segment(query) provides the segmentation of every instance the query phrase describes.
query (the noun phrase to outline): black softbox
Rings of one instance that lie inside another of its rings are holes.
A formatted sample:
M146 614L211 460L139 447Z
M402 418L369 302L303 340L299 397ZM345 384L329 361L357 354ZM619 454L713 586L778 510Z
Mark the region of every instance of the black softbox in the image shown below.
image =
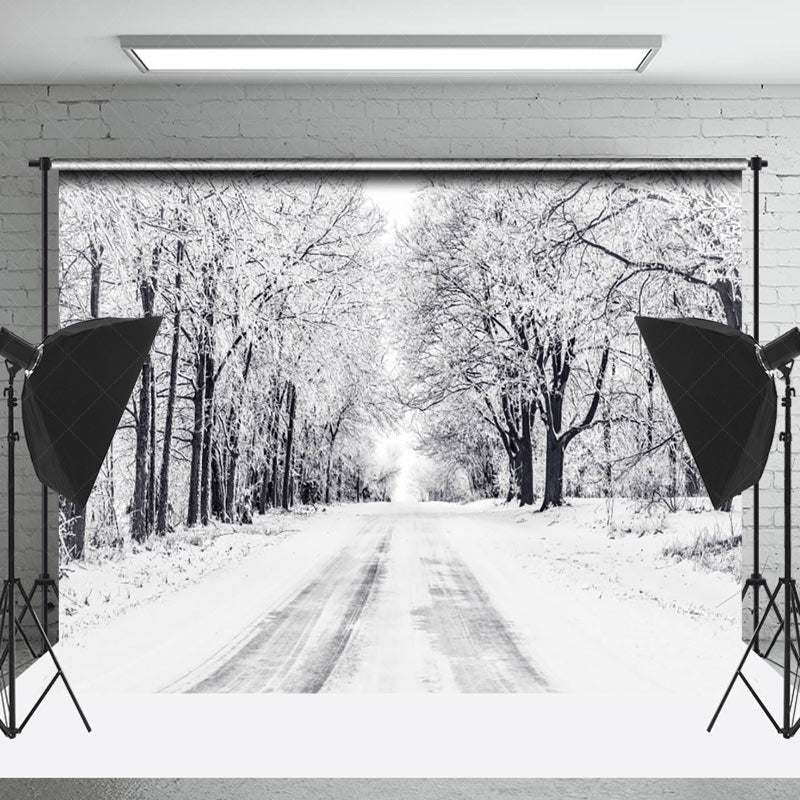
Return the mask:
M65 327L45 339L39 349L38 359L27 374L22 395L23 424L28 447L37 476L46 485L82 507L86 504L106 454L161 322L160 316L137 319L107 318L90 320Z
M714 507L720 507L760 479L772 444L777 410L777 400L773 379L761 361L755 340L737 329L712 321L692 318L664 319L637 316L636 321Z

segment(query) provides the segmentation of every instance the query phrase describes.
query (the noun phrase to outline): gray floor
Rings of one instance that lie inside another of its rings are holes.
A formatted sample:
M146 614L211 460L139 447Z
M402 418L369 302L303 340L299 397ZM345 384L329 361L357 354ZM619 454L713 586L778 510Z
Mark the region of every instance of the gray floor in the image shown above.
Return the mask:
M513 800L520 797L529 800L737 800L796 800L800 794L800 780L660 779L465 780L459 779L352 780L182 779L42 779L20 780L0 779L0 799L16 800L268 800L272 798L290 800Z

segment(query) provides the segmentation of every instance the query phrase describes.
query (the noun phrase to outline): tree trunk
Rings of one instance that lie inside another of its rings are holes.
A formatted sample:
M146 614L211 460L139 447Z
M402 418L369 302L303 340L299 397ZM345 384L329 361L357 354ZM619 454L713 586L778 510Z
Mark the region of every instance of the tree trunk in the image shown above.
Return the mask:
M688 453L683 452L682 456L684 476L684 480L686 488L686 492L688 496L695 497L703 493L702 485L692 458Z
M672 500L676 499L678 495L678 459L677 446L674 437L669 443L668 449L670 476L669 495Z
M148 453L150 422L150 365L148 356L142 370L139 394L139 411L136 428L135 474L133 495L131 509L131 534L133 539L138 542L143 542L147 535L146 505Z
M181 276L179 272L175 279L176 293L176 305L174 317L174 325L170 365L170 377L164 426L161 468L159 479L158 509L156 524L156 533L163 536L166 532L169 497L169 474L174 413L176 397L180 343L181 303L180 289L181 285ZM179 269L181 263L182 243L179 241L177 261Z
M547 431L545 477L545 485L543 501L540 510L563 505L563 479L564 457L564 442L548 427Z
M263 515L266 513L268 503L269 481L269 473L267 467L265 466L262 474L261 483L261 488L259 498L259 513Z
M103 245L96 247L91 239L89 243L91 272L90 275L90 315L93 319L99 317L99 304L101 280L102 260L104 249Z
M653 395L655 382L655 374L651 363L648 367L648 372L646 382L648 396L646 414L647 421L646 428L646 447L648 451L652 449L654 440L654 399Z
M213 422L214 380L214 367L213 354L208 350L205 359L203 429L202 451L200 477L200 520L202 525L207 525L210 517L211 461L213 445Z
M210 515L217 519L225 522L230 521L229 513L225 506L225 489L224 480L225 468L223 463L221 463L220 455L216 447L211 452L210 475Z
M154 369L151 361L150 376L150 420L149 453L148 485L147 492L147 511L146 518L148 535L154 530L156 514L156 407L155 376Z
M148 453L150 442L151 408L151 387L152 373L151 358L149 353L143 362L138 400L139 410L136 426L135 473L133 497L131 507L131 537L138 542L144 541L148 534L147 494L148 484ZM140 283L140 294L144 316L152 316L155 292L154 278L145 276Z
M326 462L325 477L324 503L327 505L330 504L331 467L332 466L333 446L333 442L331 442L328 450Z
M113 441L107 455L107 473L108 477L107 482L107 489L108 493L107 498L110 519L109 526L114 530L115 535L111 541L114 547L121 546L124 540L120 530L116 510L115 475L115 461Z
M269 448L265 454L264 475L261 486L261 504L259 509L263 515L270 505L273 509L277 504L277 499L275 495L275 488L278 471L278 446L281 424L281 405L283 401L283 393L277 396L277 392L273 392L274 402L269 427L268 447L271 448L272 458L268 458Z
M231 404L228 416L228 444L226 458L224 506L226 521L238 521L239 517L236 505L236 477L238 462L240 457L241 407L251 368L253 352L253 345L252 340L248 345L243 372L240 391Z
M327 455L325 473L325 480L324 501L327 506L330 502L330 495L331 473L332 462L334 449L341 422L341 417L335 426L331 426L328 431L329 435L329 445Z
M612 480L613 476L612 471L611 446L612 433L610 420L603 421L603 441L605 458L604 471L605 484L604 489L604 497L613 497L612 484Z
M215 333L216 283L218 263L218 255L213 261L204 263L202 267L204 303L203 326L203 350L204 354L202 382L204 386L203 397L202 432L199 471L199 518L202 525L207 525L209 521L210 499L210 473L213 438L215 371L214 355Z
M519 506L531 505L534 503L533 476L533 452L531 432L531 401L525 400L520 403L520 411L522 419L521 432L519 447Z
M285 391L285 386L279 392L275 389L272 394L273 400L273 407L269 431L269 440L272 456L269 462L269 466L265 465L265 488L266 486L264 505L266 511L266 506L277 507L278 503L277 489L278 485L278 452L280 441L281 413Z
M276 449L272 459L270 485L271 483L271 506L277 508L280 504L280 490L279 467L279 460Z
M509 456L509 484L506 496L506 502L510 502L511 500L520 498L520 492L522 465L521 458L518 449L515 449L514 453Z
M85 550L86 514L86 506L79 507L71 501L64 500L64 515L67 521L67 526L64 533L65 546L71 558L76 559L82 559ZM89 244L90 278L90 292L89 313L92 318L99 318L100 293L102 268L103 244L97 246L90 238ZM113 507L111 513L115 513Z
M83 558L85 546L86 518L85 507L77 508L73 502L61 497L60 501L63 519L63 537L65 549L70 559L79 559Z
M741 329L741 311L742 307L740 290L728 279L721 279L715 283L711 287L717 294L721 303L727 324L739 330Z
M291 479L292 465L292 454L296 405L296 390L294 384L290 382L287 387L287 397L288 415L284 463L282 490L281 500L282 508L287 509L291 506L292 494L292 483Z
M563 485L564 441L561 435L563 408L563 395L557 391L550 395L548 404L549 412L546 422L546 445L545 482L543 501L541 507L542 512L548 508L563 505Z
M192 526L198 523L200 515L200 486L203 434L204 427L203 418L205 403L204 391L205 387L205 353L203 348L198 356L195 380L195 388L193 397L194 419L191 441L191 454L188 503L187 514L187 526Z
M545 487L541 511L551 507L563 505L563 482L564 460L566 448L573 439L592 424L599 406L605 376L610 356L610 348L607 342L602 352L595 381L593 396L582 422L564 431L562 426L563 418L563 405L567 382L571 373L572 355L574 351L574 341L566 347L562 356L557 351L552 358L554 379L552 385L547 389L544 407L545 412L546 444Z
M236 481L238 454L230 453L228 456L225 483L226 494L225 495L225 506L229 521L240 521L238 511L236 507L236 489L235 485Z

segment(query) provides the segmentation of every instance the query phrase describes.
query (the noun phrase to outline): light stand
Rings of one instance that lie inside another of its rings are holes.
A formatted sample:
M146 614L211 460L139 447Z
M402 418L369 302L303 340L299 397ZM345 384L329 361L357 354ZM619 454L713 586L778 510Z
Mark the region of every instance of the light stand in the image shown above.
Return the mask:
M14 410L17 404L14 388L14 381L20 367L10 361L6 361L8 372L8 385L5 391L7 401L8 421L7 443L8 447L8 575L4 582L0 602L0 679L8 666L8 677L0 693L5 721L0 721L0 731L9 738L15 738L25 727L46 696L59 679L63 682L87 730L92 730L62 669L44 628L31 603L31 596L27 594L16 572L15 557L15 445L19 438L14 425ZM26 715L21 724L17 725L16 672L17 666L16 636L21 637L33 659L41 655L34 650L22 624L27 614L31 616L41 638L44 650L48 653L56 669L56 673ZM22 602L22 613L17 615L17 592Z
M0 652L0 677L4 663L9 662L8 691L3 686L2 701L6 719L0 730L10 738L18 735L58 679L63 681L86 727L91 730L54 653L47 632L15 572L14 554L14 450L18 437L14 429L14 378L24 369L25 379L20 401L26 443L36 475L44 486L56 491L79 506L85 507L160 324L161 317L130 318L95 318L65 326L35 345L0 326L0 358L5 358L10 379L7 386L9 462L9 572L0 601L0 638L4 632L8 644ZM21 637L33 659L48 652L57 672L20 726L16 725L16 636ZM42 640L41 652L35 651L22 624L30 614ZM44 586L49 582L44 572L38 584ZM18 615L17 593L23 602Z
M800 668L800 599L792 572L791 507L791 409L794 390L791 386L790 377L793 361L779 368L786 386L782 403L785 412L784 431L779 435L784 447L784 573L773 592L767 591L768 603L719 705L716 710L707 729L711 731L737 679L741 679L775 728L785 738L792 738L800 727L800 721L796 717L799 692ZM783 679L782 720L780 725L742 672L750 652L756 651L761 630L772 611L779 624L763 657L769 656L781 633L783 634ZM778 596L783 593L783 615L778 609ZM792 671L792 658L796 668Z
M763 346L737 328L709 320L692 318L664 319L637 316L636 321L714 507L718 509L761 479L773 442L778 413L775 372L784 380L784 429L779 438L784 447L784 573L773 590L766 589L767 604L707 729L711 731L738 678L742 681L775 728L784 738L791 738L800 727L796 714L800 692L800 598L792 575L791 538L791 412L793 393L790 378L794 362L800 355L800 328L794 327ZM783 694L780 721L773 716L744 673L744 664L757 646L766 621L773 614L778 625L763 657L768 657L783 633ZM782 592L783 608L778 604Z

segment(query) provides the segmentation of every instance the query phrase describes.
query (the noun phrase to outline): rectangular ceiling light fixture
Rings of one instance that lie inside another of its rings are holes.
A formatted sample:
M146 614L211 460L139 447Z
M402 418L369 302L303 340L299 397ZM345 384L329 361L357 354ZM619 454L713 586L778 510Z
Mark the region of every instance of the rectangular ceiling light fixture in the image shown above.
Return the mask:
M641 73L661 48L661 36L465 36L160 36L120 37L120 45L136 66L145 73L320 73L506 73L510 74L584 72Z

